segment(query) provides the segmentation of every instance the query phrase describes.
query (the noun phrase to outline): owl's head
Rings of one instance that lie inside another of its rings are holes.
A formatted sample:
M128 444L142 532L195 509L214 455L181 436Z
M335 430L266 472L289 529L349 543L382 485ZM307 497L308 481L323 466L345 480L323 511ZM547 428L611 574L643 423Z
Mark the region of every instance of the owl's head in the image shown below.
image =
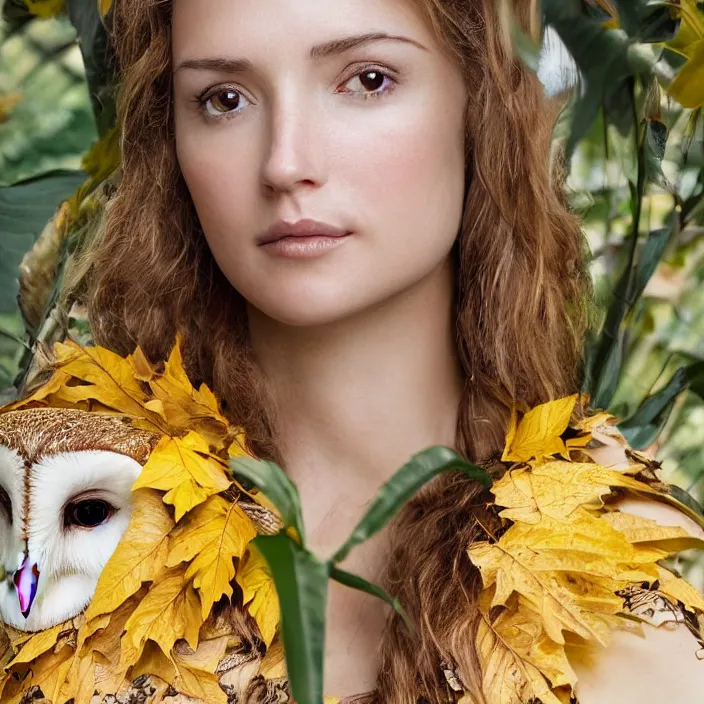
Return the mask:
M22 631L40 631L77 616L87 607L93 595L101 572L117 546L128 525L131 508L131 488L153 446L153 435L133 428L119 417L70 409L42 408L0 413L0 621Z

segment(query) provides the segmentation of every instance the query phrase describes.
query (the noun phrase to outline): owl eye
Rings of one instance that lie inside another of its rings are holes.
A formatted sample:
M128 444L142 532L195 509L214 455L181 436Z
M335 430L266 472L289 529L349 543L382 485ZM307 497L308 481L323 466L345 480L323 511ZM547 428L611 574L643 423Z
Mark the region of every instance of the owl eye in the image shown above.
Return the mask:
M65 525L89 528L93 528L98 526L105 522L115 511L114 507L104 500L92 499L72 503L67 506L65 512Z
M12 506L10 498L6 490L0 485L0 513L4 513L9 523L12 524L13 521L12 516Z

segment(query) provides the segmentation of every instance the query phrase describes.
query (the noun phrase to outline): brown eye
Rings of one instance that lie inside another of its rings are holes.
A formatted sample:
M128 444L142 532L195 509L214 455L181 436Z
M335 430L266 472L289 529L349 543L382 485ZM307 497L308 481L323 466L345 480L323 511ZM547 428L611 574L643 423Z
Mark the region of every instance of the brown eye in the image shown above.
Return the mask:
M360 82L365 89L371 92L376 92L383 85L385 76L380 71L372 70L367 70L360 74L359 73Z
M232 89L225 89L227 90L222 90L211 96L208 101L209 105L209 111L216 113L225 113L234 111L238 108L240 101L240 94L236 91Z
M115 511L114 507L107 502L102 500L92 499L69 504L66 508L65 513L65 525L89 528L93 528L98 526L105 522Z

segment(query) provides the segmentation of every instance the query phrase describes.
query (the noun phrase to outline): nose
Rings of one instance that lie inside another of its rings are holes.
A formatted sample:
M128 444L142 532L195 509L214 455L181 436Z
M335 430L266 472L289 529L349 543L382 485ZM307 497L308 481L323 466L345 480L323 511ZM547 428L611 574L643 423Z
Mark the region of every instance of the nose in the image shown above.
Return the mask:
M301 185L316 186L324 181L323 171L322 152L324 148L321 131L317 129L315 115L316 111L314 103L310 98L302 98L300 93L280 98L272 109L270 121L269 148L262 168L262 178L265 186L277 192L291 192Z
M15 574L13 580L16 588L21 612L25 619L28 618L31 608L36 596L39 577L39 572L37 564L32 561L27 553L22 564Z

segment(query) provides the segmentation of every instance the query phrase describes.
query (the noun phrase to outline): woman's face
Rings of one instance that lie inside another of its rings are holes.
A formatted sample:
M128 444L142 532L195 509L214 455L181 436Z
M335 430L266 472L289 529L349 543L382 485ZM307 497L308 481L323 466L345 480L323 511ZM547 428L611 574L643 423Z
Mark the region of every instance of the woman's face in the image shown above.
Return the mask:
M172 42L177 156L214 259L235 288L260 312L282 323L299 326L323 324L350 316L421 284L442 269L459 230L464 190L464 109L467 94L459 70L443 52L427 21L407 0L174 0ZM352 233L313 256L290 256L258 243L263 233L279 221L291 223L310 218ZM349 39L369 34L403 38L356 41Z

